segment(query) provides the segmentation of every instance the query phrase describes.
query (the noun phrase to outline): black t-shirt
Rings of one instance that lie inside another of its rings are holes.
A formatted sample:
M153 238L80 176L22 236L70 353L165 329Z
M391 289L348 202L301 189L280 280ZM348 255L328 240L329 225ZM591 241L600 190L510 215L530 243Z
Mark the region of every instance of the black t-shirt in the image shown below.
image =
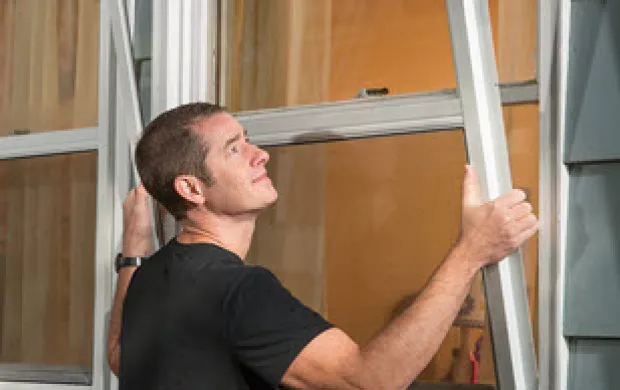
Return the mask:
M238 256L218 246L210 244L181 244L173 239L134 273L124 303L121 335L120 390L165 389L277 389L284 373L302 349L316 336L332 326L321 317L302 304L285 289L271 272L261 267L245 265Z

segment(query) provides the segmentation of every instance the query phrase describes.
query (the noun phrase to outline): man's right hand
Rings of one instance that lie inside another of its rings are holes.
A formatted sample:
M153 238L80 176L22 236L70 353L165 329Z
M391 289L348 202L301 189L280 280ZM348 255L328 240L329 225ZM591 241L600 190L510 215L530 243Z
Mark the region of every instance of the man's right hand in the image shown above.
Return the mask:
M466 246L471 251L472 257L479 267L498 262L517 249L538 230L538 221L532 210L531 204L526 201L526 194L520 190L513 190L494 200L483 203L477 175L472 167L466 166L463 190L463 202L461 235L459 244Z
M130 257L140 257L150 255L154 247L153 237L148 202L150 198L143 185L140 185L130 191L123 204L123 255Z

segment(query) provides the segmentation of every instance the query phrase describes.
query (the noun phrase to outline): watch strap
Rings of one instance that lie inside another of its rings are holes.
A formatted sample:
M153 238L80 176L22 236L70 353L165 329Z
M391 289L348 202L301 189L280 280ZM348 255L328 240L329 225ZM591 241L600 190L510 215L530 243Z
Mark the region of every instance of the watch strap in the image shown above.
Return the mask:
M115 268L117 273L119 272L121 268L129 266L133 266L138 267L142 265L144 258L145 257L126 257L119 253L116 258L115 263Z

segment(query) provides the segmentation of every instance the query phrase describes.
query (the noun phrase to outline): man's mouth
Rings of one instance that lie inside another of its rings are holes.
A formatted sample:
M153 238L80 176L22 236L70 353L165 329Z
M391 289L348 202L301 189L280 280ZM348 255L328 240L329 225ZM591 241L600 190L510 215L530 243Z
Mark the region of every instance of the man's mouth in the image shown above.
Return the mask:
M267 180L270 180L268 176L267 172L264 172L264 173L256 177L252 180L252 183L256 183Z

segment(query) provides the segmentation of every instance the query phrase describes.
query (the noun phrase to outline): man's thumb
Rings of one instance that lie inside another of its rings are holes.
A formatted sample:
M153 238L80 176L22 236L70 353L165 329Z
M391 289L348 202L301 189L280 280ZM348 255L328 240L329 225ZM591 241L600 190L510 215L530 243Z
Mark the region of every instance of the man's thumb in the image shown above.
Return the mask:
M482 195L479 182L477 173L475 171L470 165L465 165L465 171L463 189L463 206L477 206L483 203L482 199Z

